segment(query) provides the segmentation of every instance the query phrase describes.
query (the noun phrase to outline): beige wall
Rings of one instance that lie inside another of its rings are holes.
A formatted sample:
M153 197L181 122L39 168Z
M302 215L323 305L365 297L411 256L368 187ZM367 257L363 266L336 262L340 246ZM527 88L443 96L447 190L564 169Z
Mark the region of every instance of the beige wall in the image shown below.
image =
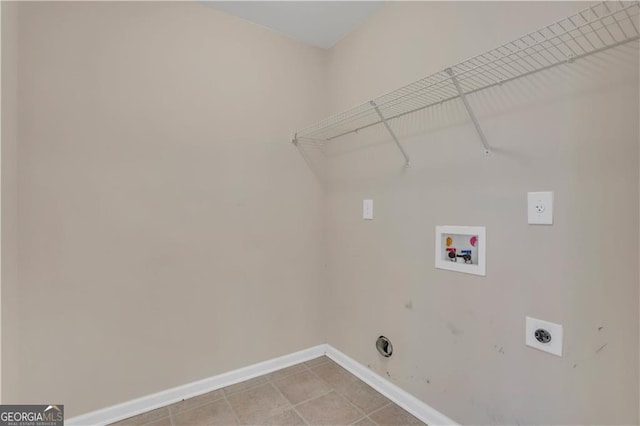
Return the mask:
M23 3L19 5L19 109L18 186L19 284L16 306L21 322L4 323L3 338L19 327L19 362L4 369L20 368L20 380L5 377L2 388L5 402L62 401L69 417L325 342L317 299L321 290L322 218L322 189L289 140L289 131L325 114L325 53L197 3L59 3Z
M19 375L18 355L19 321L17 306L17 81L17 50L18 46L17 3L9 2L0 3L2 18L1 47L2 51L1 88L2 111L1 134L1 219L1 261L0 291L2 303L0 321L1 350L0 377L0 393L5 383L14 383L18 381ZM1 395L0 401L5 401Z
M638 45L635 44L474 95L470 98L494 152L484 159L481 145L458 100L394 124L412 160L411 168L403 169L403 159L384 131L366 132L337 144L329 161L328 230L329 254L328 342L457 421L467 424L625 424L638 422ZM543 25L585 6L579 3L390 3L329 52L330 108L335 111L347 108ZM434 226L442 224L487 226L487 277L480 277L434 269ZM559 358L524 346L524 316L528 315L564 324L564 356ZM555 190L555 224L551 227L526 225L526 192ZM394 343L395 355L386 361L377 354L373 342L382 333ZM361 205L364 198L374 199L375 220L361 220Z

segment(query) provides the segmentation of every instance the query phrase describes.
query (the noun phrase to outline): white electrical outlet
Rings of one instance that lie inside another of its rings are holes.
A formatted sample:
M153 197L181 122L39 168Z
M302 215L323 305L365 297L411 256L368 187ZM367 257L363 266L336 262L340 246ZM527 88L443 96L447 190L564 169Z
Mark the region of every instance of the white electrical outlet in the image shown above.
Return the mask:
M363 200L363 219L370 220L374 219L373 218L373 200L369 199L365 199L367 200Z
M525 336L525 345L562 357L563 337L563 326L558 324L529 317L526 317Z
M528 192L528 224L542 224L553 225L553 192Z

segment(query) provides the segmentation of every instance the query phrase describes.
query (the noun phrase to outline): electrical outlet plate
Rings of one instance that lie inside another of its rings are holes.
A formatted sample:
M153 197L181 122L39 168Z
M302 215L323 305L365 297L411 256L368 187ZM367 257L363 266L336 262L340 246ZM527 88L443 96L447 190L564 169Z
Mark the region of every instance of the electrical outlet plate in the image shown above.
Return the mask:
M369 199L365 199L364 201L363 199L363 219L368 220L372 220L373 218L373 200Z
M526 317L525 338L526 345L560 357L562 356L563 340L563 326L561 325L529 317ZM540 341L536 338L536 330L545 330L549 333L551 340L545 343Z
M553 192L528 192L528 224L536 224L553 225Z

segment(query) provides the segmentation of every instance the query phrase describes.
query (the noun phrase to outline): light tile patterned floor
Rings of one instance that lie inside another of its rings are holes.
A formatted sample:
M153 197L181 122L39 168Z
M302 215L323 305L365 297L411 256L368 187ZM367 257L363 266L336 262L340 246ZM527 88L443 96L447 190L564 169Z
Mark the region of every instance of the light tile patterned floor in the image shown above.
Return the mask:
M240 425L355 425L359 426L380 425L425 425L324 355L319 358L183 401L115 423L114 425L159 426Z

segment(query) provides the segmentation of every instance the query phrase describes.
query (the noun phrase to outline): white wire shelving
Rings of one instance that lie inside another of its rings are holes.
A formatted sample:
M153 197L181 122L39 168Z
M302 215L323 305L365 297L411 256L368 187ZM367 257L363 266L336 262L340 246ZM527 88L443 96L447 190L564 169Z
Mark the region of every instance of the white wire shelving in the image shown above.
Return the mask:
M319 147L338 138L378 125L385 126L409 165L409 158L393 131L389 121L458 98L462 100L487 154L490 150L489 145L474 113L466 99L467 95L563 64L574 61L580 58L639 39L638 18L640 11L640 0L630 2L610 1L601 2L572 15L476 56L343 112L330 116L319 122L296 132L293 138L294 145L305 140Z

